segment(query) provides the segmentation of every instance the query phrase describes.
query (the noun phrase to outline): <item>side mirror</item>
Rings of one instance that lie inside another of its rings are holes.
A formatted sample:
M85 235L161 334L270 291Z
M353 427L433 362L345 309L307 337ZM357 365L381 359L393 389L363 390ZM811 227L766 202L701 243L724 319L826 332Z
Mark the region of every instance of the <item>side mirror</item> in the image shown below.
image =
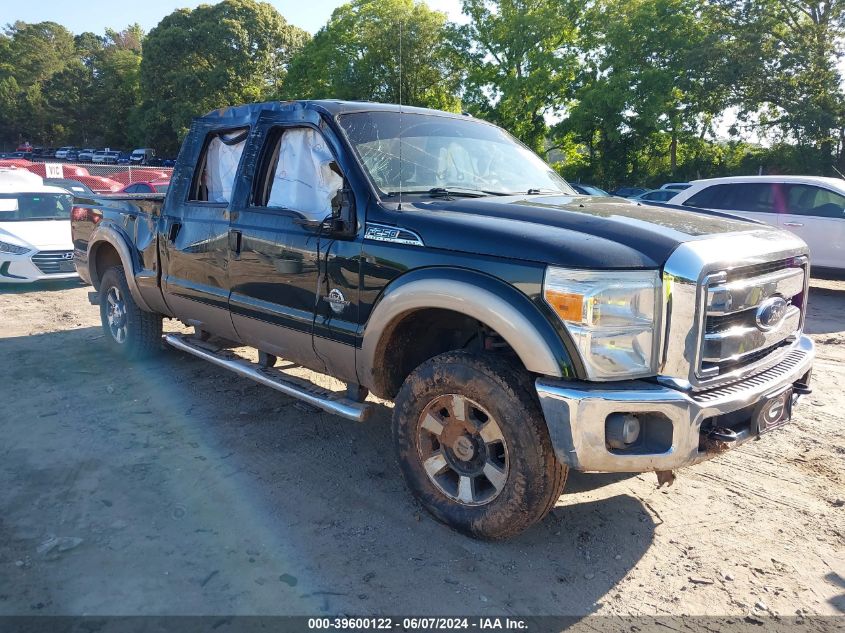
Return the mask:
M349 234L354 234L355 230L355 202L354 195L351 189L345 186L337 192L332 201L332 215L330 220L332 233Z

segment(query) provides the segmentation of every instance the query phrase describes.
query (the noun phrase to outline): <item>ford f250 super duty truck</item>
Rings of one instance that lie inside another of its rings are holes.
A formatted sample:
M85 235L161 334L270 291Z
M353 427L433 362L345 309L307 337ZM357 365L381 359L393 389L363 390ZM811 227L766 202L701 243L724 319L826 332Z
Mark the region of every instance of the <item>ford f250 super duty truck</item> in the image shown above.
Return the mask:
M78 274L93 285L109 346L134 359L160 350L164 316L194 326L194 335L167 334L168 344L335 414L362 421L372 406L367 393L394 401L393 432L399 463L411 490L435 517L463 532L483 538L508 538L543 518L560 497L568 471L655 472L662 478L787 423L799 396L808 392L814 344L802 333L807 303L809 268L807 245L789 232L731 217L579 195L540 159L498 127L467 116L389 105L327 101L298 101L223 108L195 120L183 144L167 194L75 200L71 216ZM288 375L275 366L278 357L346 382L346 392L331 392ZM234 355L233 347L256 347L258 363Z

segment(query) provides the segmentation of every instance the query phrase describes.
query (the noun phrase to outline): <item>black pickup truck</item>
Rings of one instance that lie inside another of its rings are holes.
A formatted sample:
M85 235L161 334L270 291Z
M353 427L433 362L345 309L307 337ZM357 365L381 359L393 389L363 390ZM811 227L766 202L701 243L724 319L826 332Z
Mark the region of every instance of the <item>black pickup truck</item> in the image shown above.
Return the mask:
M543 518L560 497L569 469L611 472L657 471L659 480L672 480L672 470L698 462L789 422L794 403L808 391L814 344L803 332L809 274L808 247L795 235L764 225L677 208L653 207L617 198L593 198L578 194L540 159L499 128L468 116L389 105L330 101L298 101L223 108L195 120L183 144L167 195L76 198L72 226L77 271L93 287L109 346L133 359L161 350L162 318L175 318L193 327L194 335L165 335L168 344L337 415L363 421L372 407L368 393L394 401L393 430L399 463L411 490L436 517L458 530L483 538L508 538ZM332 392L295 378L275 366L278 357L346 382L346 391ZM258 363L236 355L233 349L246 346L258 349Z

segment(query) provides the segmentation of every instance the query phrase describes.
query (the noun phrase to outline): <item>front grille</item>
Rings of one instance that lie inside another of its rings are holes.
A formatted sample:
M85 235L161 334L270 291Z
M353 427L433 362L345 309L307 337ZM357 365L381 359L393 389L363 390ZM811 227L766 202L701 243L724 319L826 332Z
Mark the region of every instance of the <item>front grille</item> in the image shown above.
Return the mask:
M806 290L807 258L794 258L713 273L707 277L704 298L704 318L697 370L698 377L704 380L713 379L762 362L768 357L778 352L799 334L803 323L804 294ZM778 306L782 311L783 317L767 328L761 321L767 310L760 307L767 302L772 303L776 298L784 299Z
M32 256L32 263L44 274L59 274L75 272L76 271L72 257L74 252L62 250L60 251L41 251Z

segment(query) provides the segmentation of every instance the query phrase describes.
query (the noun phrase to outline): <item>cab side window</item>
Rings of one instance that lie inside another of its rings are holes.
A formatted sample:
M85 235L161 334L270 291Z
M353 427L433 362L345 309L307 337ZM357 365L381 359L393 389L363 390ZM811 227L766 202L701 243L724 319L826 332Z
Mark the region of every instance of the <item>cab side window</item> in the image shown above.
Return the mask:
M338 204L338 197L344 181L338 165L325 139L318 131L311 128L277 128L268 135L267 149L260 176L256 180L256 190L253 197L254 206L291 210L303 215L307 221L319 222L332 215L333 208Z
M716 185L705 188L693 195L683 203L686 206L708 209L725 209L724 203L726 203L730 185L721 184L723 185Z
M743 211L761 213L772 213L776 212L776 199L782 199L783 193L778 186L770 183L739 183L730 186L735 187L734 197L731 208L739 211Z
M785 213L809 216L835 218L845 218L845 196L829 190L810 185L797 184L789 186L786 204Z
M728 183L709 187L690 197L684 204L695 207L729 211L742 211L764 213L770 213L775 212L775 199L777 193L771 183Z
M228 203L231 199L236 174L249 132L248 127L233 130L212 133L208 137L201 157L198 162L191 189L189 200L201 202L220 203Z

